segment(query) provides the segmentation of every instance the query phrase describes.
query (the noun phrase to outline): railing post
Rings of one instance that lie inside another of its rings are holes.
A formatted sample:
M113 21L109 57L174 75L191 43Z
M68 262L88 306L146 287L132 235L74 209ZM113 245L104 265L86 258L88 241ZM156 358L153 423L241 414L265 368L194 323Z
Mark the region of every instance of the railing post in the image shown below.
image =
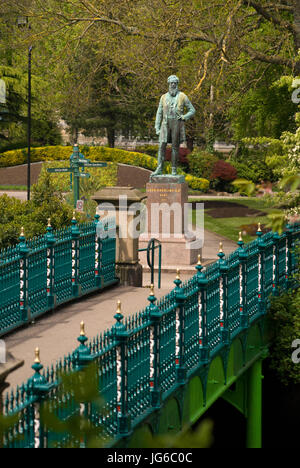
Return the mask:
M115 341L116 347L117 375L117 404L118 426L118 434L125 436L129 436L131 427L130 417L128 413L128 340L129 334L123 322L123 316L121 312L121 303L119 300L116 314L114 317L117 322L112 329L112 333Z
M265 258L266 244L265 244L262 236L263 234L261 228L261 224L259 223L257 232L258 240L257 239L259 252L258 261L258 297L259 311L261 315L266 315L266 305L265 282Z
M175 286L176 310L176 356L176 360L177 382L182 385L186 383L185 353L185 300L186 298L181 287L182 282L180 278L180 272L181 271L177 270L177 276L174 282Z
M151 285L151 293L148 299L150 303L148 311L151 324L150 327L150 381L151 403L152 407L158 409L161 407L161 398L160 375L160 331L162 315L161 311L155 303L156 302L156 298L154 294L154 285Z
M47 246L47 289L48 303L48 307L52 308L52 309L56 307L56 295L54 294L55 278L55 261L54 248L56 240L53 234L53 229L51 225L51 221L49 217L46 236Z
M30 309L28 303L28 257L30 249L27 247L24 232L24 228L21 229L21 234L19 238L20 242L19 244L20 260L20 313L22 322L27 323L30 319Z
M97 213L94 218L95 220L96 231L95 238L95 285L100 288L102 286L101 284L100 267L101 269L100 258L101 252L100 239L98 233L98 225L100 217Z
M198 287L198 303L199 325L199 341L200 361L207 363L209 358L208 340L207 319L207 289L208 281L204 272L203 271L203 267L201 263L201 258L199 254L198 259L198 263L196 267L197 271L197 278L196 276Z
M79 282L80 255L80 233L74 211L72 222L72 281L73 295L77 297L81 295L81 288Z
M42 421L41 423L41 416L40 412L41 408L41 404L45 399L47 395L53 387L54 385L47 382L44 376L43 377L40 373L43 368L43 366L40 361L40 353L39 348L36 348L35 353L35 360L32 368L36 373L28 380L27 385L29 390L29 394L34 398L33 408L31 417L33 417L34 421L34 448L47 448L47 435L44 426Z
M273 238L273 277L272 292L274 296L278 296L279 294L278 286L279 284L279 243L280 237L278 233L274 231Z
M223 245L224 244L220 243L220 250L218 254L219 260L218 260L220 276L219 280L220 288L220 323L222 342L227 345L229 341L229 335L228 312L228 268L227 261L224 259L225 255L223 251Z
M293 232L291 224L287 224L286 229L287 227L286 236L286 272L285 279L286 289L290 289L293 283L291 276L292 274L293 266L292 268L293 262L292 260L293 256L292 250L293 246Z
M238 253L240 262L239 271L240 296L240 325L243 330L249 328L249 320L247 300L247 285L248 263L248 257L247 253L244 248L244 242L242 238L242 234L240 231L238 245L239 246Z
M85 345L87 344L85 344L88 340L87 336L85 334L85 327L84 322L81 322L80 327L80 335L77 339L77 340L80 344L77 349L73 352L72 357L73 355L74 368L78 371L80 371L84 369L94 358L91 354L91 352L90 348Z
M84 322L81 322L80 327L80 335L77 340L80 344L77 349L73 352L72 357L74 365L74 369L77 371L83 371L89 363L93 361L94 357L91 353L90 348L86 344L88 339L85 333L85 327ZM91 407L90 402L80 401L80 406L79 410L81 419L83 416L89 422L90 417ZM85 449L87 440L84 433L82 427L85 423L81 421L81 431L80 446ZM82 382L83 378L82 374L79 374L79 384L82 389Z

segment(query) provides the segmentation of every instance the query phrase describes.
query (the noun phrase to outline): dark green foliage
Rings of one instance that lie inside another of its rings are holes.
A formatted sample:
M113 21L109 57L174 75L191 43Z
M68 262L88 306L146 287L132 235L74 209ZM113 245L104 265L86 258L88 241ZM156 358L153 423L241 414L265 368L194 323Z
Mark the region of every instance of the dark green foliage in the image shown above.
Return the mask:
M33 119L32 124L32 140L33 146L51 146L58 145L62 144L62 137L59 129L57 125L53 120L47 119L46 115L43 119L40 115L39 119Z
M188 161L190 170L190 172L192 175L210 180L212 175L213 169L215 164L220 158L215 154L210 153L206 151L201 150L197 147L192 153L187 156Z
M271 168L267 163L267 159L273 154L275 150L280 151L280 148L269 147L267 144L248 148L245 144L240 144L237 153L231 157L230 162L237 170L237 178L251 181L255 183L259 183L262 181L269 181L273 182L277 179Z
M292 348L293 340L300 340L300 288L294 290L272 299L269 317L272 329L275 335L273 343L270 350L270 366L275 372L282 384L300 384L300 365L293 362L292 357L292 353L296 350ZM300 281L299 271L296 275Z
M231 161L232 166L236 167L237 173L237 178L241 179L245 179L251 181L255 183L259 183L262 181L274 181L274 176L272 172L268 166L262 161L258 158L257 160L251 159L245 162Z
M272 68L268 70L259 86L252 86L246 94L242 98L238 105L230 107L229 114L234 132L234 137L238 140L246 137L265 136L275 138L279 138L283 131L288 131L294 132L296 128L295 123L294 116L297 111L297 105L292 102L291 96L292 92L290 82L282 78L274 82L274 77L278 71Z
M0 148L12 142L11 139L12 133L16 139L20 140L21 136L18 132L18 126L27 120L22 116L22 107L24 103L25 81L21 74L14 69L13 67L0 65L0 78L5 82L6 88L6 104L0 104Z

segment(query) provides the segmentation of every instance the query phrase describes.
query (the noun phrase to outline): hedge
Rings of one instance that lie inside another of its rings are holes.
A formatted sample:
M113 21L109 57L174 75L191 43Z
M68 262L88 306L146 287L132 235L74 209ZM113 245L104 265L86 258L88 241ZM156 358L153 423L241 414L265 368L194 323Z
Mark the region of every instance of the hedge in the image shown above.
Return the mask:
M157 166L157 159L148 155L140 153L127 151L100 146L90 147L84 146L84 156L94 161L107 161L142 167L154 171ZM68 160L73 151L72 146L46 146L48 147L34 148L31 149L31 162L54 161ZM27 160L27 149L11 150L0 154L0 167L8 167L25 164ZM209 183L206 179L198 178L189 174L185 174L180 168L177 172L186 176L186 181L191 189L206 191L209 187ZM165 166L165 172L170 174L171 167L168 162Z

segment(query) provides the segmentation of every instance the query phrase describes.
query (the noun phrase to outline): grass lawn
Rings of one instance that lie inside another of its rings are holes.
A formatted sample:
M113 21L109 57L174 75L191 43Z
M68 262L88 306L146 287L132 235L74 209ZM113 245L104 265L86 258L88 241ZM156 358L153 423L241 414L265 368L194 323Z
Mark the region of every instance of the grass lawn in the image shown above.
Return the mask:
M250 216L223 218L215 218L209 215L208 210L205 210L204 217L205 229L228 238L229 239L238 242L239 233L242 229L241 226L249 225L253 224L258 225L258 222L265 225L269 222L266 216ZM247 206L247 207L268 213L270 213L273 209L262 200L253 198L237 199L231 198L233 199L219 200L233 203L237 203L243 206ZM243 234L243 238L245 242L250 242L257 236L252 236L248 234ZM211 200L208 198L200 202ZM195 219L193 212L193 220Z
M17 185L0 185L0 191L27 191L27 186Z

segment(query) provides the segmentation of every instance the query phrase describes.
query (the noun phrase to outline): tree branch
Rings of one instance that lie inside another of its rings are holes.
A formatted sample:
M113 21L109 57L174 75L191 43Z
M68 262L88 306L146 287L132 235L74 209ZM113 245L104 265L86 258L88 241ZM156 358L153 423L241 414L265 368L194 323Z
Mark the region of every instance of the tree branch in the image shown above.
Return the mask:
M293 24L286 21L282 19L271 14L267 9L256 2L252 0L244 0L244 5L249 6L250 6L256 10L258 14L262 16L268 21L272 23L277 26L279 26L284 29L287 29L294 34L295 33L295 29ZM268 9L271 8L269 4ZM292 8L291 6L292 10L293 12L293 6Z
M292 69L294 68L299 71L300 65L300 61L294 62L292 60L285 58L281 56L270 56L266 54L259 52L251 47L249 46L243 46L243 48L253 59L258 60L262 62L278 65L286 66Z

